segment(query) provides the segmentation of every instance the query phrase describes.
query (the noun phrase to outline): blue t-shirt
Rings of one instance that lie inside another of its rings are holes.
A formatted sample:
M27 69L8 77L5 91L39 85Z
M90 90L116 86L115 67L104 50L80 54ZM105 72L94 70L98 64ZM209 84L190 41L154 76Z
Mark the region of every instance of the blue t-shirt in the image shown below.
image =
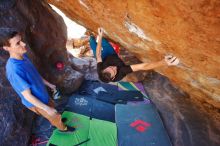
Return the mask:
M22 92L25 90L30 89L32 94L33 95L38 99L45 104L48 104L49 100L49 96L45 86L43 82L42 78L38 72L35 67L25 54L24 56L23 54L23 60L18 60L13 58L9 58L6 65L6 74L9 81L12 86L17 93L20 97L22 102L26 107L30 108L34 106L34 105L27 101L21 93Z

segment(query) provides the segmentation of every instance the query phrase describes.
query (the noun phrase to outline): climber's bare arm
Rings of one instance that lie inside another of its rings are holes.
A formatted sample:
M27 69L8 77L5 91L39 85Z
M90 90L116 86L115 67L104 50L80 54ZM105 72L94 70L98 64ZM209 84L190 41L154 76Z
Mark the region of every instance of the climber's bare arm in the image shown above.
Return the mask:
M158 68L164 66L170 66L177 65L179 63L179 59L178 58L174 56L169 55L164 57L166 58L162 60L157 62L149 63L143 63L132 65L131 66L131 67L134 72L137 71L142 71L140 70L144 71L153 69Z
M99 28L98 31L98 42L96 50L96 55L97 63L100 62L102 62L101 53L101 48L102 48L101 44L104 30L101 28Z

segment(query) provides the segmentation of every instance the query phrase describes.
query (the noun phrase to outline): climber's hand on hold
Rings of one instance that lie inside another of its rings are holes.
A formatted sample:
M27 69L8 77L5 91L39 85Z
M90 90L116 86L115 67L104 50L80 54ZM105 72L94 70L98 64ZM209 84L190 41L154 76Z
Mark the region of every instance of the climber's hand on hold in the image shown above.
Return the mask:
M164 59L168 66L174 66L178 65L180 61L177 57L170 55L166 55Z
M97 63L100 62L102 62L101 54L102 44L101 44L104 31L103 28L99 27L101 28L98 28L98 35L97 39L98 41L96 49L96 57Z
M98 30L98 34L101 38L103 36L104 30L103 28L99 27Z

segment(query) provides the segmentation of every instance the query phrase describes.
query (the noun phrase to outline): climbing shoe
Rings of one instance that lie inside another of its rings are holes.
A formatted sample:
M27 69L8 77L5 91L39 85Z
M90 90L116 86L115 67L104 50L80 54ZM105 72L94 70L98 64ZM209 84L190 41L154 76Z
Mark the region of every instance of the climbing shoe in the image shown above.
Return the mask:
M65 133L71 133L75 131L76 129L74 127L66 126L65 130L59 130L60 132Z

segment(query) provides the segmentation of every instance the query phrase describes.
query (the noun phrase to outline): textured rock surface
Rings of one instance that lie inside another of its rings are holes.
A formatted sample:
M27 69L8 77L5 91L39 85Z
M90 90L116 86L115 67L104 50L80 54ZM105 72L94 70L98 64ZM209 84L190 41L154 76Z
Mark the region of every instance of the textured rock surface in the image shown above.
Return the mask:
M68 40L66 46L68 54L69 61L73 69L78 71L84 74L84 78L87 80L98 80L97 68L97 64L96 60L93 56L93 53L91 49L88 41L85 41L85 39L71 39L73 40Z
M167 69L166 68L157 70L168 77L180 87L190 94L192 98L196 98L203 102L207 102L220 109L220 69L218 66L220 63L220 7L220 0L198 0L194 1L188 0L179 0L175 1L169 0L164 1L154 0L137 0L139 1L129 0L124 1L120 0L113 0L109 1L103 0L65 0L61 1L53 0L47 0L51 3L58 7L68 16L72 19L90 29L96 31L97 27L101 26L105 29L108 36L112 39L118 42L143 61L153 61L161 59L164 54L171 53L180 58L182 62L180 66Z
M84 74L86 80L98 80L97 67L97 63L95 59L96 58L87 57L77 58L71 57L70 60L71 63L72 61L72 68L73 68Z
M170 83L168 79L158 73L152 72L144 82L145 89L158 109L163 120L165 126L172 141L174 146L220 146L220 114L216 111L210 111L199 103L196 102L189 99L186 94Z

